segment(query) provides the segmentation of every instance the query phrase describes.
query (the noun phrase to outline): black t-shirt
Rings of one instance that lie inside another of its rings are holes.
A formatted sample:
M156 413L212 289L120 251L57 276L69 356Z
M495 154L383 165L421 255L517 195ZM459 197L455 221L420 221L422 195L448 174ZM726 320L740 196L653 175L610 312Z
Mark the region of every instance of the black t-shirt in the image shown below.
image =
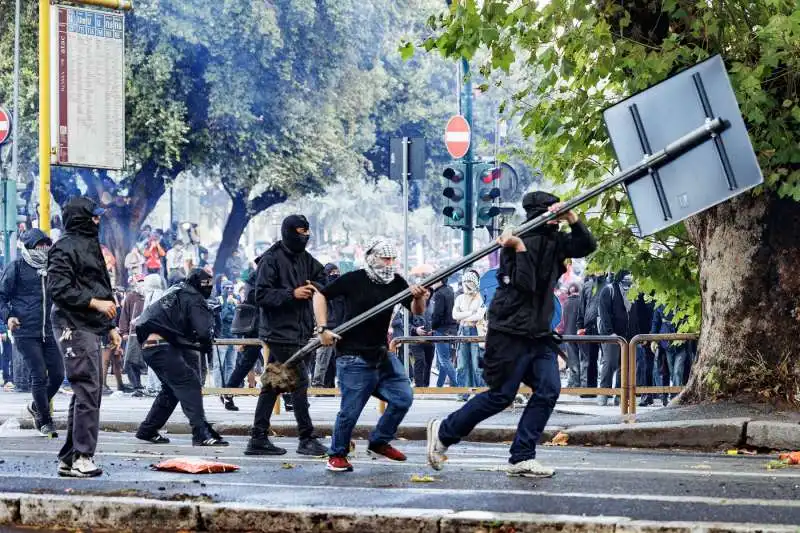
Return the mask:
M408 283L398 275L388 284L379 284L371 281L364 269L345 274L324 288L322 293L329 301L337 297L343 298L345 305L344 323L408 288ZM377 361L387 352L387 335L393 310L390 308L342 335L342 339L337 344L337 354L342 355L360 355L364 360ZM410 295L402 304L410 309L412 299Z

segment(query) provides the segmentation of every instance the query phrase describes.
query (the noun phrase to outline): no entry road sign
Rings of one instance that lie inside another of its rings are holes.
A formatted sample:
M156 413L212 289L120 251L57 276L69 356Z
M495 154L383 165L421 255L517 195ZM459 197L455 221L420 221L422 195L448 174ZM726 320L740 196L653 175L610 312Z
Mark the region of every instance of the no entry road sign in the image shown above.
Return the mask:
M11 118L9 113L4 107L0 106L0 145L1 145L8 141L11 135Z
M448 121L445 132L445 143L449 154L454 158L459 159L465 156L469 150L471 139L471 134L470 127L465 118L460 115L455 115Z

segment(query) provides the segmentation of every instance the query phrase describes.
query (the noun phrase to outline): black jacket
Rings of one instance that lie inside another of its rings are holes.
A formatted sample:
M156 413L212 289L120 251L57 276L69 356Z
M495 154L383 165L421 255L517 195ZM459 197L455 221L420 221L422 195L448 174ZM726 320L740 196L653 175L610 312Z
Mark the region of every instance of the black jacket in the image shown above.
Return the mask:
M100 300L114 301L113 292L98 238L99 227L92 221L92 214L96 207L93 201L84 197L70 201L64 209L63 214L65 230L62 236L50 249L48 257L47 287L53 301L52 320L57 324L90 331L96 334L106 334L113 326L111 320L101 313L90 309L88 304L92 298Z
M564 335L576 335L578 330L577 321L580 303L580 296L576 294L568 297L563 307L564 325L565 323Z
M259 337L267 342L279 344L304 345L313 334L314 320L311 300L296 300L293 295L294 290L309 281L321 287L325 285L326 281L323 265L306 251L296 254L289 250L279 241L263 254L258 264L255 288L255 300L260 310Z
M214 315L203 295L193 287L185 283L181 283L172 287L158 300L146 308L137 320L135 329L137 337L140 343L144 343L150 334L158 334L174 346L203 352L207 352L211 347L214 336Z
M553 290L560 276L565 272L564 261L568 258L581 258L596 250L596 241L584 224L579 221L572 225L570 233L560 232L546 227L522 237L528 251L519 253L509 248L503 248L497 275L498 285L488 313L489 329L530 338L539 338L550 334L553 311Z
M449 285L445 284L435 290L431 298L432 302L431 319L431 328L446 335L455 335L458 328L458 324L453 318L452 314L454 305L455 297L453 290Z
M52 304L52 300L46 288L46 277L41 275L20 256L7 266L0 280L0 319L5 325L10 317L16 317L22 325L12 334L18 338L39 338L44 340L52 335L52 330L49 311ZM29 247L47 236L36 228L25 233L23 240L25 245Z
M613 282L604 287L598 298L598 310L600 319L599 334L604 335L618 335L628 340L634 336L644 331L639 324L638 312L635 300L631 300L631 310L626 309L619 283L621 277L618 273Z
M582 329L586 329L588 334L597 334L598 305L598 299L600 293L606 284L606 276L596 277L591 276L586 279L581 290L576 326L578 330Z

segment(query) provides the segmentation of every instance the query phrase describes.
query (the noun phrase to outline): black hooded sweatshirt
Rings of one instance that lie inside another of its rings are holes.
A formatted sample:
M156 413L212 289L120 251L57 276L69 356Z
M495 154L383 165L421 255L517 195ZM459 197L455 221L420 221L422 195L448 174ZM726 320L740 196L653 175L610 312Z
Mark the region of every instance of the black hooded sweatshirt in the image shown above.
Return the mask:
M172 287L160 298L144 310L137 320L136 333L139 342L144 343L150 335L154 333L162 337L175 347L206 352L211 348L214 335L214 315L207 302L206 295L202 294L201 281L210 280L212 276L200 269L194 269L185 281Z
M91 299L114 301L113 292L99 242L99 226L93 222L92 217L97 206L90 198L80 197L72 200L64 207L63 216L65 229L63 235L51 248L48 255L48 264L47 287L53 301L52 318L54 325L86 330L99 335L107 333L113 326L112 321L103 314L88 307Z

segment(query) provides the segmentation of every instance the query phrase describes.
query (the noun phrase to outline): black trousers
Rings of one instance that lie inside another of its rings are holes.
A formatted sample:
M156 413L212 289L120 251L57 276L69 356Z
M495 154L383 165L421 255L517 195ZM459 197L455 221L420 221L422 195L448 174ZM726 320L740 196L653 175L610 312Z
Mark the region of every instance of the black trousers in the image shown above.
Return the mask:
M308 371L305 363L301 362L295 367L297 372L297 386L295 391L291 394L294 406L294 414L298 428L298 434L301 441L312 437L314 428L309 414L308 389L309 384ZM253 433L260 436L268 433L272 411L278 395L271 387L263 387L259 395L254 418ZM283 362L289 359L301 346L297 345L275 344L269 344L269 362Z
M427 344L417 347L411 352L414 358L413 370L414 374L414 383L415 387L428 387L430 384L430 380L432 365L435 354L435 346L432 344Z
M48 335L44 341L40 338L16 338L17 349L28 364L30 371L30 379L33 401L38 412L40 424L47 424L52 422L50 411L50 401L60 389L65 373L63 360L55 340L52 335Z
M243 386L243 383L249 372L254 368L256 363L262 356L262 352L261 347L255 346L245 346L244 350L237 359L235 367L228 381L225 385L226 388L239 388Z
M581 382L580 386L584 387L595 388L598 384L598 363L600 348L600 344L579 344L580 356L580 372ZM596 329L591 332L587 329L587 335L597 335Z
M144 421L140 425L136 435L145 438L153 436L165 425L179 403L191 426L194 441L203 441L211 437L205 418L202 396L202 385L199 372L198 352L179 349L167 344L142 349L144 360L162 382L162 387Z

